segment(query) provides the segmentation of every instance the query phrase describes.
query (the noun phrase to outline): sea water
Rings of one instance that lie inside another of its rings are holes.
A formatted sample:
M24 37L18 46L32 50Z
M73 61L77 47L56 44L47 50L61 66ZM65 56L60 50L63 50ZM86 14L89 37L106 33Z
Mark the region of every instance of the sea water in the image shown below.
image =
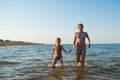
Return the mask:
M91 48L87 48L85 63L85 67L84 68L79 66L68 66L63 68L59 67L60 68L52 68L47 66L49 65L47 64L52 63L53 59L51 58L49 58L53 45L51 44L44 44L46 45L22 46L1 46L0 49L0 80L120 80L120 44L93 44L92 43ZM63 59L65 64L68 63L75 63L76 58L75 49L74 49L72 44L63 44L63 45L66 50L71 49L72 49L72 52L68 54L67 54L63 52ZM59 64L59 61L58 62Z

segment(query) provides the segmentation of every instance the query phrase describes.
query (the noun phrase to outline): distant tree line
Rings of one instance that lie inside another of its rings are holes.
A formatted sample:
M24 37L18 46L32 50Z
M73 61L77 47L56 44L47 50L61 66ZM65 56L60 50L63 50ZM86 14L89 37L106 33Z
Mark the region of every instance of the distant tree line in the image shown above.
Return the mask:
M40 43L27 42L21 41L16 41L6 40L0 39L0 46L8 46L21 45L40 45Z
M0 42L11 42L11 40L6 40L0 39Z

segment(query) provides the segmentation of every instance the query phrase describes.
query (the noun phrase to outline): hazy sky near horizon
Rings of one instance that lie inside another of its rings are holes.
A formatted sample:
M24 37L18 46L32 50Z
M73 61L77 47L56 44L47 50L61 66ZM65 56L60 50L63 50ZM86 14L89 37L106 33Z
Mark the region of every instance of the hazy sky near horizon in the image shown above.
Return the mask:
M34 42L45 43L54 43L56 38L56 37L60 37L62 39L62 43L73 43L73 37L74 33L77 31L77 27L76 29L78 23L83 23L84 25L84 31L88 32L89 35L91 39L91 43L120 43L120 35L119 37L120 31L120 0L0 0L0 39L4 39L24 41Z

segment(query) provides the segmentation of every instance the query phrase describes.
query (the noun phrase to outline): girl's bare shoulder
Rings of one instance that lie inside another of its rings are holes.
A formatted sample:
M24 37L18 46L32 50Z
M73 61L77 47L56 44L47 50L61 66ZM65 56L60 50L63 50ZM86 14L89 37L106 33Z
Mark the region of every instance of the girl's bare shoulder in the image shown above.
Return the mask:
M73 33L75 34L79 33L77 32Z
M83 33L88 34L87 32L83 32Z

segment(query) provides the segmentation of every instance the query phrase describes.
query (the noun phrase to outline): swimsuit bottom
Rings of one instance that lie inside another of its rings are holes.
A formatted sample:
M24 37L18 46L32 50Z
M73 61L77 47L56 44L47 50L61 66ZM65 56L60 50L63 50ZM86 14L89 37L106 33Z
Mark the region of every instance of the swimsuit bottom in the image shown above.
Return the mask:
M57 56L56 59L59 60L60 60L61 56Z
M77 45L77 50L82 50L86 49L86 48L85 44L84 46L81 46Z

